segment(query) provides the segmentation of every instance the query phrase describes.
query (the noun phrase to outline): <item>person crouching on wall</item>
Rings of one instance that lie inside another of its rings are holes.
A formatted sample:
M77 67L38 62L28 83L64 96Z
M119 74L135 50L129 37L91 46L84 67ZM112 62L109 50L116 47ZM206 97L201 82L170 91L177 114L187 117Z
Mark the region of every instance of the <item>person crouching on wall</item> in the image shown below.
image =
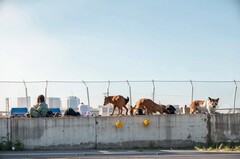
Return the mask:
M30 110L26 115L26 116L31 117L46 117L48 110L48 106L45 102L45 98L44 95L39 95L37 99L37 104L30 108Z

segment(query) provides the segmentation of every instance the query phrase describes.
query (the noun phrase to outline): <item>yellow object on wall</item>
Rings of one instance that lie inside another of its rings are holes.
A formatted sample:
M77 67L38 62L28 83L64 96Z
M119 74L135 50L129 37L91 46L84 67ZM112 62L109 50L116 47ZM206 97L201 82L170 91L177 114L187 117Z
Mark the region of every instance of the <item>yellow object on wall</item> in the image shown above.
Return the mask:
M123 122L122 124L121 120L118 120L117 124L116 122L116 127L119 128L123 126Z
M144 119L143 124L145 125L149 125L150 124L150 120L146 119Z

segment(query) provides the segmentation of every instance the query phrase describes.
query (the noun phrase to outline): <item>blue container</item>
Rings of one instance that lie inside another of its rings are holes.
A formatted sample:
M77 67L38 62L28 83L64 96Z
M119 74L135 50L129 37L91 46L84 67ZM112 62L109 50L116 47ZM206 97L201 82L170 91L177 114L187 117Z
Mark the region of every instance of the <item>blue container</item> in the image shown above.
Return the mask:
M21 108L11 108L11 115L16 116L24 116L28 111L29 110L25 107Z
M61 112L60 108L48 108L48 110L53 112L54 113L61 113Z

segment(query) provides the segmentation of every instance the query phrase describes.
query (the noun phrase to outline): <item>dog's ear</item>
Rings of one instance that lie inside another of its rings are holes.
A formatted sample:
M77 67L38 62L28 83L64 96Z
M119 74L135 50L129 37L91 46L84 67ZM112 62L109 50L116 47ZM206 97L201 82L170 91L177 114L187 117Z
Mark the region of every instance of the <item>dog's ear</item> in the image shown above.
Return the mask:
M211 102L212 99L209 97L208 98Z
M216 100L218 103L219 99L219 98L217 98Z

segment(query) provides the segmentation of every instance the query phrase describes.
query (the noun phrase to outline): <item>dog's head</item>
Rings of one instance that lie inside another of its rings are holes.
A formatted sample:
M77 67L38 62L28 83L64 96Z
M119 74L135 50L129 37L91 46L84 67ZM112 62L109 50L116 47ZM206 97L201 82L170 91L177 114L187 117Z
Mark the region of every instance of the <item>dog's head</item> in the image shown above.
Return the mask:
M218 105L219 98L215 99L208 97L209 103L210 106L214 108L216 108Z
M104 106L105 106L110 103L111 103L111 98L112 100L111 96L105 96L104 101L103 107Z
M130 107L130 115L133 115L134 113L134 109L131 105Z

